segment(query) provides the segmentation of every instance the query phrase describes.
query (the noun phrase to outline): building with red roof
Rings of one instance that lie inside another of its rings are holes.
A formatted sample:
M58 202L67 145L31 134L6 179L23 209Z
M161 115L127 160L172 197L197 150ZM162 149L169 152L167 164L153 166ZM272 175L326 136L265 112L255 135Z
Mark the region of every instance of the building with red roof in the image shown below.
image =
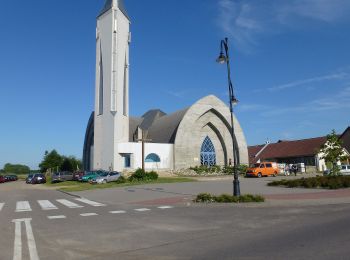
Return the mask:
M268 161L274 161L280 163L294 164L297 163L304 163L307 168L315 169L315 168L319 171L325 170L326 166L324 161L321 157L319 151L322 145L327 141L327 136L322 136L324 137L320 137L298 140L280 140L275 143L270 143L268 142L264 145L249 146L248 149L249 159L250 165L257 162ZM350 151L350 126L338 137L342 140L343 146L346 152Z

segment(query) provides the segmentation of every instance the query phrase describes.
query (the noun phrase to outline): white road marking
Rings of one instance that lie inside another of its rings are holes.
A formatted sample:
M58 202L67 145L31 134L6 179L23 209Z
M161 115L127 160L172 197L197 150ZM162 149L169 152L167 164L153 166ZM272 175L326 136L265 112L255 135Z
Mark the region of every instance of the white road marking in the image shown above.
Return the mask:
M40 206L42 209L43 210L52 210L59 209L56 206L49 201L47 200L38 200L38 202Z
M74 200L80 201L78 202L83 202L83 203L96 207L98 207L107 206L104 204L96 202L83 198L77 198Z
M25 219L16 219L12 221L15 223L15 232L14 249L14 253L13 260L21 260L22 258L22 254L21 227L21 223L24 222L26 230L27 243L29 251L30 260L39 260L36 244L33 233L31 223L32 218L27 218Z
M0 203L0 211L1 211L5 204L6 203Z
M62 199L57 199L59 200L55 200L58 202L69 208L81 208L84 206L79 205L68 200Z
M32 210L28 201L18 201L16 204L16 212L25 212L32 211Z
M158 209L168 209L175 208L173 206L159 206Z
M110 211L111 214L123 214L127 212L125 211L122 210L118 211Z
M14 247L13 260L21 260L22 258L22 249L21 232L21 222L17 221L15 223L15 234Z
M57 216L47 216L47 218L52 220L55 219L64 219L67 217L63 215L59 215Z
M135 209L135 211L142 212L146 211L150 211L150 209L146 208L142 208L138 209Z
M99 214L95 213L84 213L82 214L79 215L85 217L93 216L97 216Z

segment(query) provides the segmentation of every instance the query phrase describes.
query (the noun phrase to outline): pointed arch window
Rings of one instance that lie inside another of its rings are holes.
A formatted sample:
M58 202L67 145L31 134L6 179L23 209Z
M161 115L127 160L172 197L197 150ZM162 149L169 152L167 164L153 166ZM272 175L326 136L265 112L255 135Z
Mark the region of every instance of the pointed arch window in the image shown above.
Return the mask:
M216 165L216 155L214 146L210 138L207 136L204 140L202 145L201 148L200 159L201 157L201 165L205 165L210 166Z

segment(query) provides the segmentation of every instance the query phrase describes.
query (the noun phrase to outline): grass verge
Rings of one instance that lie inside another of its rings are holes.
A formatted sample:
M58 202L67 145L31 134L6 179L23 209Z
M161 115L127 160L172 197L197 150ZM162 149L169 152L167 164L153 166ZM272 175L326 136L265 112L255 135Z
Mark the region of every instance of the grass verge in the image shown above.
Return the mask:
M264 202L265 200L266 199L262 196L258 195L253 195L249 194L238 196L237 197L229 194L224 194L216 196L208 193L201 193L197 195L197 196L194 200L194 202L201 203L241 203L260 202Z
M63 191L70 192L90 190L98 189L102 189L122 187L134 186L146 184L170 183L178 183L191 182L195 182L196 180L189 178L178 178L161 177L156 180L141 181L137 181L122 183L112 182L104 184L93 184L74 181L69 181L58 183L52 183L49 181L44 185L51 187L55 187Z

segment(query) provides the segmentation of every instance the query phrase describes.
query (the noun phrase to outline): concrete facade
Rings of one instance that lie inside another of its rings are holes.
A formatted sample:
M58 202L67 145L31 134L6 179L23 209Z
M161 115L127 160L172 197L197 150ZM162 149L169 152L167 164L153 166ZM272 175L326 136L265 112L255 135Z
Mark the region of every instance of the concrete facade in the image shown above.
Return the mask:
M148 111L141 117L137 118L129 117L129 65L130 23L124 7L120 0L106 0L103 10L97 19L96 40L96 75L95 98L95 112L90 116L85 138L83 160L85 170L94 170L98 169L120 171L140 168L142 164L141 145L139 138L143 137L150 140L145 147L145 160L148 154L156 154L158 161L146 162L146 169L167 169L171 170L187 168L201 165L201 150L203 142L208 136L215 151L215 164L222 166L239 163L248 165L248 152L245 138L238 120L233 115L234 127L234 139L236 151L239 156L238 161L234 163L233 148L230 123L231 117L228 106L214 95L204 97L190 107L175 112L169 115L158 109Z
M234 163L233 158L232 139L230 129L230 112L228 106L212 94L200 100L188 109L178 128L174 145L175 156L175 169L187 168L193 166L198 166L201 164L200 159L200 153L202 144L207 135L210 138L214 145L217 158L217 165L228 165L230 158L233 164ZM248 153L246 140L241 127L236 117L234 115L234 138L239 156L239 163L244 164L248 164Z
M93 168L98 169L103 169L122 170L123 158L116 152L118 143L124 142L128 142L129 136L129 119L128 121L129 107L128 99L129 91L129 52L130 32L129 30L130 22L127 16L119 9L118 1L114 0L106 2L104 12L97 18L96 39L96 66L95 109L94 127Z

